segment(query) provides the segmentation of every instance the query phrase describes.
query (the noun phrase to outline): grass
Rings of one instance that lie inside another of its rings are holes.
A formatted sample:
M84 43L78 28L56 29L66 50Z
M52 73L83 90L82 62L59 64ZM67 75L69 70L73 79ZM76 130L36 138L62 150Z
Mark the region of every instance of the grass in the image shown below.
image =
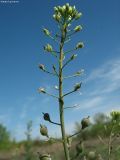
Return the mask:
M37 143L37 145L33 144L32 150L34 157L33 159L35 160L39 160L37 152L44 153L50 153L52 156L52 160L65 160L64 157L63 149L62 144L57 142L53 143L42 142L42 145L41 143ZM0 151L0 160L26 160L25 158L25 154L24 145L21 143L15 150L15 148L8 151L9 150L4 151ZM102 144L101 143L98 139L92 139L90 140L86 140L84 143L86 152L87 151L96 151L94 152L99 153L103 156L104 160L107 160L107 153L108 151L106 147ZM112 159L110 160L120 160L120 147L117 148L118 144L120 144L119 140L114 143L114 147L112 153ZM75 149L76 144L78 143L80 139L78 139L78 138L74 140L73 143L71 150L71 155L73 156L75 153L76 152ZM107 139L104 139L104 142L107 142ZM75 160L79 160L79 157L78 159Z

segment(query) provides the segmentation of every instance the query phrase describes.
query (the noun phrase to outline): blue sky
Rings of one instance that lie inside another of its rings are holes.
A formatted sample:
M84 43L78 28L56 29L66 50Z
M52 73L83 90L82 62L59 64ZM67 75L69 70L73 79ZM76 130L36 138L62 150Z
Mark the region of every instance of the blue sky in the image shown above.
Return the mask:
M0 3L0 123L3 123L11 133L12 137L14 137L18 140L25 138L24 132L26 128L26 124L29 120L33 120L33 137L43 138L39 134L39 124L43 123L48 126L50 134L57 137L59 134L59 128L53 126L42 120L42 112L49 112L53 121L59 121L58 108L58 103L53 98L38 94L37 89L40 87L44 87L51 93L55 93L54 87L57 83L56 79L41 72L38 68L38 63L43 63L47 68L52 69L52 64L56 63L56 60L50 55L43 52L43 44L50 43L57 49L56 44L44 36L41 30L44 27L48 28L53 33L57 31L57 26L52 17L53 13L53 7L59 5L69 2L71 5L75 5L77 9L83 13L82 18L71 27L73 27L77 24L81 24L83 27L83 31L77 35L73 37L70 43L66 45L66 48L71 48L75 46L78 41L83 41L85 44L85 48L77 52L78 58L67 67L64 74L70 74L75 72L84 67L85 72L83 76L78 78L66 80L64 84L65 88L65 91L69 91L75 83L83 81L83 85L80 92L72 95L65 99L66 106L71 106L75 104L79 104L81 108L72 110L65 110L66 128L68 132L74 131L74 123L81 120L82 117L90 115L91 116L98 112L103 112L107 113L114 109L120 109L120 33L120 1L118 0L113 1L111 0L94 1L80 0L61 0L52 1L46 0L42 1L38 0L31 1L25 0L20 0L19 3L13 4L6 4Z

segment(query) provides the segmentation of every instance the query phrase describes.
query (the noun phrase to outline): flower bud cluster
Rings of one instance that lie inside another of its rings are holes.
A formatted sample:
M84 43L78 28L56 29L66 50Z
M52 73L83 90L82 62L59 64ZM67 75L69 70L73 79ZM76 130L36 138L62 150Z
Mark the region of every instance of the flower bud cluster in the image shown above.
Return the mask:
M66 20L68 23L68 25L70 21L74 19L76 20L80 18L82 15L82 13L77 11L75 7L76 6L70 6L69 3L66 3L66 5L54 7L55 15L54 13L53 18L58 22L63 22L61 21Z

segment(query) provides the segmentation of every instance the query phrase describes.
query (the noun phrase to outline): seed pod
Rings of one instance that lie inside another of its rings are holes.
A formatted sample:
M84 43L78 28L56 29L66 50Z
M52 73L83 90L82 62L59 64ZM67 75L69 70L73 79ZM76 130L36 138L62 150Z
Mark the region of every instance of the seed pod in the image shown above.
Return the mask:
M48 29L44 28L43 31L46 36L50 36L50 33Z
M53 50L51 45L50 44L46 44L48 45L44 46L44 50L48 52L52 52Z
M83 83L76 83L76 85L74 87L74 91L76 91L80 89L81 88L81 84Z
M70 59L73 60L77 57L77 54L73 54Z
M76 49L79 49L84 47L84 43L83 42L79 42L76 46L75 50Z
M91 117L88 116L87 118L83 118L81 121L82 129L84 129L90 125L90 121L89 118Z
M47 121L51 122L49 113L43 113L43 117L45 121Z
M88 159L91 160L96 160L96 153L94 151L90 151L88 154Z
M49 138L48 133L47 127L45 125L41 125L40 123L40 132L42 136L45 136Z
M80 25L79 25L75 27L74 30L76 32L81 31L82 30L82 26Z
M43 64L40 64L39 67L41 70L45 71L45 68Z
M84 70L85 69L81 69L81 70L76 72L76 75L80 75L83 74Z
M46 93L45 89L43 88L39 88L38 91L42 93Z
M43 154L39 156L40 160L52 160L50 155L48 154Z

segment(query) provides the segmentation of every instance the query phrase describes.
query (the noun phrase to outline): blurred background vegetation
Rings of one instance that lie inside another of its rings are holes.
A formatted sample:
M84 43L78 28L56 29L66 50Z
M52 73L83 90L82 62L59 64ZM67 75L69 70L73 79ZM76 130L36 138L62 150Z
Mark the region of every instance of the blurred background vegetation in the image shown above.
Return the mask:
M51 154L53 159L54 160L64 160L63 153L62 155L63 151L62 145L59 141L59 139L50 140L46 141L37 139L32 139L31 135L32 131L32 121L29 121L26 125L26 130L25 134L26 136L26 140L25 140L18 142L11 138L10 132L7 129L3 124L0 124L0 160L35 160L39 159L37 154L46 152ZM102 113L98 113L93 116L95 117L91 118L91 122L92 120L90 127L89 127L84 130L77 136L73 139L72 143L71 152L71 156L73 156L76 151L76 144L78 144L81 140L84 141L85 148L85 152L90 151L96 151L94 152L99 153L104 157L102 158L107 159L107 154L106 154L108 149L107 147L113 121L110 116L108 116ZM112 138L113 136L112 151L112 160L120 160L120 121L117 121L114 128ZM75 132L79 132L81 129L81 121L75 123ZM58 149L59 147L59 151L58 153Z

